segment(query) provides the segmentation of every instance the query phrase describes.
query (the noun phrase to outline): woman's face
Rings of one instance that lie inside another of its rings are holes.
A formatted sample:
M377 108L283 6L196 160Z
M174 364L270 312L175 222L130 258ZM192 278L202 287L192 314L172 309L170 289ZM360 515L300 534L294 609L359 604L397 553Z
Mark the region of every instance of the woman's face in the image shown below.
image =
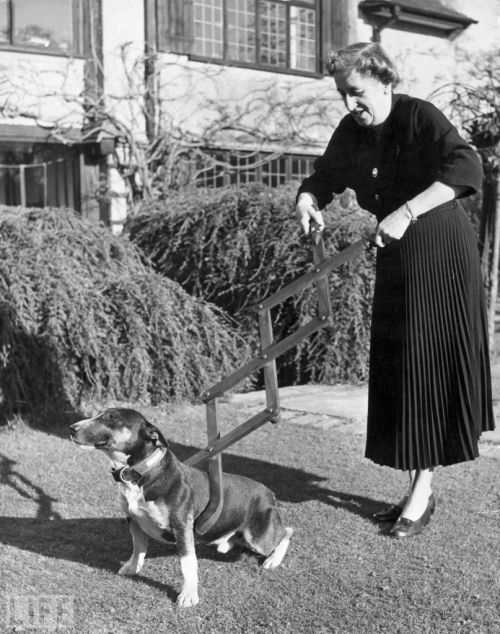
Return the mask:
M366 75L361 74L356 71L352 71L347 75L344 73L335 73L334 78L338 90L348 111L359 125L366 127L370 127L379 125L384 122L390 113L392 100L390 87L383 84L376 78Z

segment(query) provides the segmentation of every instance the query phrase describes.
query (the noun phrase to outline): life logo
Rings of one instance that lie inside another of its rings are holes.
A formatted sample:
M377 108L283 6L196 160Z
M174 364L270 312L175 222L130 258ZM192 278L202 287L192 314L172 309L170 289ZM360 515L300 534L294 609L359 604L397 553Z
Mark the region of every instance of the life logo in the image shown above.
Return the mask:
M9 594L5 596L6 620L6 626L15 630L34 629L45 632L67 631L74 624L74 597L67 595L31 595Z

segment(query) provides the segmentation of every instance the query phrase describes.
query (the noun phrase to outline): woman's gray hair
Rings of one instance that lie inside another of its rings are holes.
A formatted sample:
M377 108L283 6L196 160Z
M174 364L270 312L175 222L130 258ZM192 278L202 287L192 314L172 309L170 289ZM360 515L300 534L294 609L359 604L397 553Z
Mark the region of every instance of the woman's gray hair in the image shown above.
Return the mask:
M353 71L378 79L382 84L395 86L399 81L399 75L393 62L384 50L378 43L368 42L361 42L347 46L347 47L331 53L327 63L327 69L330 75L335 75L336 73L349 74Z

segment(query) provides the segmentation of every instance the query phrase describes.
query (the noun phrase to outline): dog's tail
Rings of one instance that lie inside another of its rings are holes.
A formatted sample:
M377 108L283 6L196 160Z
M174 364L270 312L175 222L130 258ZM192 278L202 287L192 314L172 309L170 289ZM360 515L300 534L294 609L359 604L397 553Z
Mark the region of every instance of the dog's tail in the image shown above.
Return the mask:
M274 569L280 565L286 553L289 546L290 540L294 532L294 530L290 527L285 527L285 535L278 544L275 549L268 558L264 561L263 566L266 569Z

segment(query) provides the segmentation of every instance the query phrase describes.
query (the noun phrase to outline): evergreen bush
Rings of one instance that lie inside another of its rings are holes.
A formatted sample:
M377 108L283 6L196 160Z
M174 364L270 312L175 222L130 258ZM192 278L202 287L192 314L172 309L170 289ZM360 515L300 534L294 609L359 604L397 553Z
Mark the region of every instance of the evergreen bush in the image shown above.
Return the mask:
M151 403L195 397L246 359L247 347L221 310L191 296L175 282L158 275L143 262L136 249L128 240L114 236L104 227L90 224L69 210L1 208L0 213L0 383L4 414L30 411L45 416L68 407L75 408L87 401L106 399L138 400Z
M306 272L312 265L312 247L302 236L294 216L295 187L273 189L255 186L181 192L164 201L143 204L127 222L126 229L131 239L142 251L159 273L180 283L187 292L217 305L234 317L253 349L258 348L257 318L249 308ZM373 254L368 253L333 271L329 277L334 317L330 326L320 331L278 360L280 385L309 382L332 383L366 379L372 289L374 273ZM327 227L324 236L328 255L338 252L359 238L368 234L375 226L367 213L360 211L351 195L347 193L335 199L325 212ZM279 306L273 314L274 332L278 340L288 335L316 314L316 293L313 287Z

